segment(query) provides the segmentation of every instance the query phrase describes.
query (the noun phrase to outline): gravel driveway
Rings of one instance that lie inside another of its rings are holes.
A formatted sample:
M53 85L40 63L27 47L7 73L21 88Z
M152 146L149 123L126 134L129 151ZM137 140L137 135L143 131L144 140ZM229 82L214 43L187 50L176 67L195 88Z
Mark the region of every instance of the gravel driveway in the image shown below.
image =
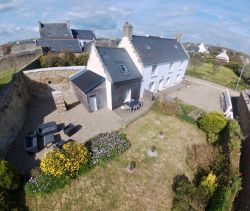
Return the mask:
M182 84L176 86L166 90L164 90L158 93L158 95L162 95L167 96L171 98L175 98L176 97L180 99L184 102L188 104L193 105L204 110L205 111L209 112L214 111L218 111L222 112L222 110L220 104L220 96L227 88L216 84L214 83L199 79L188 76L186 76L185 79ZM239 96L240 93L236 91L232 90L229 89L229 92L232 98L234 96Z

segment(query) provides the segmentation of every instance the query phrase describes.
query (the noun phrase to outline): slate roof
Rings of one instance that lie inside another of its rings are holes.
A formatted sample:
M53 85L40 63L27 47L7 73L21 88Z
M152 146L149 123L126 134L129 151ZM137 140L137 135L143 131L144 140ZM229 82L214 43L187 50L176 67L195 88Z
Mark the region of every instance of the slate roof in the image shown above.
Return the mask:
M98 52L104 64L113 83L131 80L137 79L141 79L143 77L142 76L135 65L127 52L124 48L115 48L97 47ZM120 65L124 65L128 71L129 72L123 73L121 68Z
M80 74L75 77L73 75L72 79L70 79L72 83L73 83L82 91L86 94L90 91L96 87L104 81L105 81L105 78L89 70L85 70Z
M133 35L132 38L132 42L144 65L147 65L163 63L174 61L183 60L188 59L189 57L179 42L175 39L170 39L153 36L137 36Z
M75 39L88 40L92 40L96 39L96 37L93 31L89 30L71 29L73 30L71 30L73 35L73 36Z
M73 39L73 36L69 27L68 23L43 23L39 22L39 26L40 38L43 39L59 39L57 38L66 39Z
M50 48L51 51L56 52L61 52L65 49L68 49L76 53L81 53L82 51L82 49L79 41L75 39L39 39L36 41L36 45L38 46L45 47L45 46Z

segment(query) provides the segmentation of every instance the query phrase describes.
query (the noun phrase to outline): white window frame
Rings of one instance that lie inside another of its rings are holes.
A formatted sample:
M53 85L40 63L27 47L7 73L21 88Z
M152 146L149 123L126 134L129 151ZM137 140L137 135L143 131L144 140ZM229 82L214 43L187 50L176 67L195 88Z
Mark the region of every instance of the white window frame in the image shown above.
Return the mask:
M129 71L125 65L123 64L119 64L119 66L123 75L124 73L125 75L129 73ZM124 70L125 70L125 71L124 72Z

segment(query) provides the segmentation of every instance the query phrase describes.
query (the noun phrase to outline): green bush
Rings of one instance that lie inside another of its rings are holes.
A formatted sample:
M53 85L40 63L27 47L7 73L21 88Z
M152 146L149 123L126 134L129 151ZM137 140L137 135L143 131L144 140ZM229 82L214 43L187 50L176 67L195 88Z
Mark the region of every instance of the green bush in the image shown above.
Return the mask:
M61 57L56 53L48 52L49 53L45 55L40 57L40 61L41 67L45 68L50 67L54 67L61 66L63 65L63 61Z
M225 118L223 114L216 112L212 112L210 113L206 113L201 116L198 121L198 124L200 128L201 129L208 134L210 133L219 134L225 127L227 123L227 119Z
M87 65L87 60L88 62L89 55L85 53L81 54L76 58L76 64L79 65Z
M67 49L65 49L62 54L60 58L61 58L62 62L62 64L60 65L65 66L72 66L76 65L76 58L75 54L71 51Z
M230 120L227 125L226 131L227 135L228 144L230 151L231 151L235 150L240 151L241 145L241 140L243 139L243 135L241 131L240 127L237 121L233 120Z
M0 160L0 192L10 191L15 190L19 187L19 184L20 180L16 170L9 162L4 160Z

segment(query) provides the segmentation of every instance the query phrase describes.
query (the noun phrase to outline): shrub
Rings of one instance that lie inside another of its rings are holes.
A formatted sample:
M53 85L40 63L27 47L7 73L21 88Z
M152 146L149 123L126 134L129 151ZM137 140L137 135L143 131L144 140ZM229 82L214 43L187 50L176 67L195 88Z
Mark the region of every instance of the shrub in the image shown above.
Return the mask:
M243 138L243 136L239 125L237 121L233 120L230 120L227 125L226 131L227 135L228 144L230 151L237 150L235 151L240 151L241 145L241 141Z
M99 160L105 159L109 159L115 156L120 154L130 147L130 142L126 139L126 134L123 133L119 134L119 132L113 132L109 133L104 133L100 134L97 136L92 138L88 141L86 143L86 147L92 152L92 156L90 162L91 166L99 162Z
M76 57L74 53L68 49L65 49L63 52L61 57L62 61L62 66L72 66L76 65Z
M223 114L216 112L212 112L210 113L206 113L201 116L201 118L199 118L198 123L199 127L208 134L212 133L213 134L219 134L225 127L227 123L227 121Z
M9 162L4 160L0 160L0 192L16 190L18 188L20 180L16 170Z
M40 57L40 63L43 68L52 67L54 67L61 66L63 63L62 59L59 57L57 53L47 52L49 53L45 55Z
M204 188L208 195L212 195L215 191L217 187L218 183L217 185L217 178L215 174L214 175L213 172L209 173L207 177L206 178L205 176L201 182L201 186Z
M52 175L55 176L59 176L65 173L69 173L72 174L76 173L79 169L81 165L83 165L87 163L89 158L89 153L85 146L84 145L76 142L71 142L64 144L61 150L53 150L47 153L41 161L41 162L40 166L42 171L46 174Z
M88 60L89 56L88 54L84 53L82 54L80 54L76 59L76 64L79 65L87 65Z

